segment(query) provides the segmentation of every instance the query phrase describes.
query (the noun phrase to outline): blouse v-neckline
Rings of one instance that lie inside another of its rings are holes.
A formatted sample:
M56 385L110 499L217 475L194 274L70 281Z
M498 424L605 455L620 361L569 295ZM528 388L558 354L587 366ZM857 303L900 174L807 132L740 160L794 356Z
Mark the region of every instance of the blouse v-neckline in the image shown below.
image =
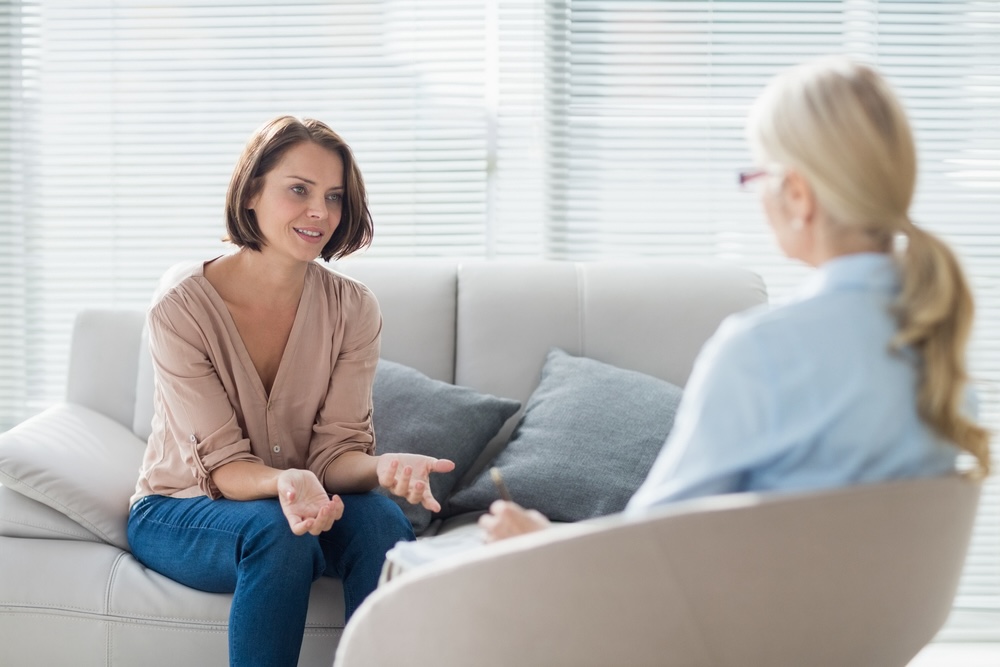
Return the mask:
M206 262L201 264L199 274L207 288L207 293L222 315L225 325L241 363L246 373L254 379L255 387L266 404L280 389L285 373L285 368L291 363L287 361L295 346L295 339L301 327L300 322L304 316L303 304L306 300L307 292L310 288L310 270L306 271L302 290L296 308L296 312L275 373L270 392L267 391L259 372L255 365L228 305L205 275L204 270Z

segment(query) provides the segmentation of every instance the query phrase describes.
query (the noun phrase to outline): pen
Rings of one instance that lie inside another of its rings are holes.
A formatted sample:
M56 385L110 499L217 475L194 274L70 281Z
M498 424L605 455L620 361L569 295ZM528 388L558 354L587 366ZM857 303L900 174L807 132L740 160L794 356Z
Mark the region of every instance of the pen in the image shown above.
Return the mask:
M497 467L492 467L490 470L490 474L493 482L497 489L501 498L506 501L511 501L512 499L507 489L500 471Z

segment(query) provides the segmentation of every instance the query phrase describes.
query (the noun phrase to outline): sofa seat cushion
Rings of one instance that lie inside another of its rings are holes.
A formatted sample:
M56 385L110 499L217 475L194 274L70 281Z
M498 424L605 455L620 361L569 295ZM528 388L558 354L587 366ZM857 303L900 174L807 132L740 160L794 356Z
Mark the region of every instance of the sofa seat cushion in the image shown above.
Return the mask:
M384 359L379 361L373 389L373 424L375 432L377 453L413 453L452 460L457 465L452 472L431 475L430 485L432 493L443 505L453 489L497 432L521 408L518 401L492 396L430 378L414 369ZM377 489L397 502L412 524L415 533L419 535L426 531L432 519L432 513L419 505L414 505L381 489Z
M547 355L539 385L528 400L526 409L508 444L495 461L515 502L536 509L555 521L575 521L620 512L647 475L672 426L683 390L670 383L636 371L626 370L588 358L572 356L556 348ZM488 471L484 471L467 487L457 492L449 503L453 513L486 510L499 496Z
M128 501L134 490L145 446L132 432L117 422L88 408L65 402L52 407L0 435L0 483L67 516L104 541L124 550L128 549L126 527L129 508Z
M204 665L227 664L227 631L232 595L209 593L188 588L142 566L134 557L111 545L98 542L0 537L4 569L0 581L0 618L5 632L19 630L34 638L30 641L13 641L13 635L0 651L3 665ZM324 576L312 584L301 659L305 665L329 665L345 621L341 580Z

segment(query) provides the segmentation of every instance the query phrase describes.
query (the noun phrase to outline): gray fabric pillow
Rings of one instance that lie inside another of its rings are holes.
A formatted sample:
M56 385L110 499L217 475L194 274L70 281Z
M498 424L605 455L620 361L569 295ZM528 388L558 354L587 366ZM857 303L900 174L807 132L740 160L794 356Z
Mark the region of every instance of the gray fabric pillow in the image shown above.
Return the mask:
M514 501L526 507L536 509L555 521L573 521L620 512L643 481L669 434L682 392L677 386L653 377L554 349L547 356L539 385L529 399L524 414L505 449L497 456L494 465L499 468ZM487 470L450 499L450 511L485 511L498 495Z
M432 379L416 370L394 362L379 360L373 387L373 422L377 454L405 452L453 460L457 466L453 472L431 475L431 489L435 497L443 506L458 481L468 470L488 443L508 419L518 411L521 404L517 401L479 393L471 389ZM419 536L432 521L432 513L419 505L413 505L379 487L378 491L398 502Z

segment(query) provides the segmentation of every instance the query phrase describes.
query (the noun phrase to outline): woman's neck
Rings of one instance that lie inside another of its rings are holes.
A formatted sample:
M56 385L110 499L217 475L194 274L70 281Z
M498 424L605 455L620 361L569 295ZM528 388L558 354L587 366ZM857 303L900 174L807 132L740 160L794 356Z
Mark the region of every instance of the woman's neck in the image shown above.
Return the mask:
M870 233L859 226L837 224L824 221L816 228L816 236L809 262L812 266L819 266L832 259L848 255L864 253L888 253L891 249L891 238Z
M222 257L211 264L215 269L212 276L206 276L218 287L223 287L226 299L242 304L252 304L265 307L281 307L298 304L303 288L307 266L307 262L284 262L276 261L265 252L242 249L236 253Z

